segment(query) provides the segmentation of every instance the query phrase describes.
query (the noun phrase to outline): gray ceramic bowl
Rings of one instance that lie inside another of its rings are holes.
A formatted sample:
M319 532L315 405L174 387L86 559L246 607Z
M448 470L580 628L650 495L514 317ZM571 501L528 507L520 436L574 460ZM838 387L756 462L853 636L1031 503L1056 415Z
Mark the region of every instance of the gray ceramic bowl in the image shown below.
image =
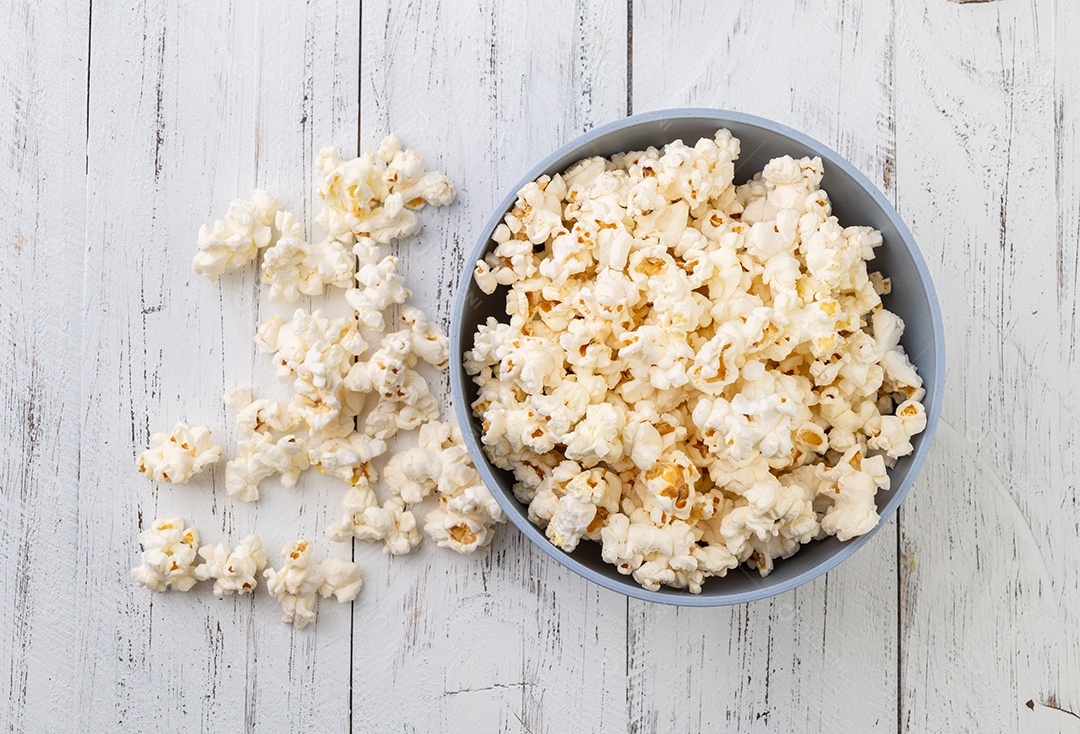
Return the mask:
M463 434L477 469L512 522L547 554L576 573L604 587L638 599L687 606L713 606L743 603L786 592L827 572L866 544L893 514L905 496L927 456L941 408L945 364L943 329L939 305L929 272L913 238L890 203L861 172L829 148L799 132L766 119L735 112L709 109L677 109L640 114L598 127L545 158L512 188L483 228L463 270L452 315L451 344L451 373L453 397ZM885 244L878 249L874 267L893 279L893 291L883 302L907 324L902 343L925 382L928 428L913 440L915 453L900 460L891 471L892 490L878 492L877 500L881 521L871 533L844 543L833 538L809 543L789 559L777 561L774 571L764 579L742 566L722 578L708 579L699 595L676 589L649 591L601 560L599 544L585 541L571 554L554 547L528 519L527 508L512 495L512 475L493 466L480 448L480 424L469 407L476 397L476 389L463 367L463 353L469 350L477 326L491 316L505 321L503 289L488 297L473 283L472 268L493 245L489 236L515 201L518 189L541 175L559 173L581 158L661 146L679 138L692 146L700 137L710 137L723 126L741 140L741 156L736 162L735 183L742 183L761 170L770 158L784 155L821 157L826 168L822 186L830 195L835 214L843 225L871 225L882 232Z

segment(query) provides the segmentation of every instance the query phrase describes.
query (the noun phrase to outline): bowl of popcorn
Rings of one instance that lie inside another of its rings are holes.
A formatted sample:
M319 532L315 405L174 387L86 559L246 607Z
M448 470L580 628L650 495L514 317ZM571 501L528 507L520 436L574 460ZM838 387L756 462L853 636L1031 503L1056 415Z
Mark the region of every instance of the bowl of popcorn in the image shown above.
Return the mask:
M941 404L944 369L943 328L938 302L924 259L896 211L866 177L832 150L799 132L762 118L720 110L682 109L636 115L595 129L540 162L504 200L481 233L461 280L452 318L451 377L456 409L473 462L511 521L546 553L587 579L631 597L672 604L703 606L733 604L764 598L809 582L851 556L895 512L926 458Z

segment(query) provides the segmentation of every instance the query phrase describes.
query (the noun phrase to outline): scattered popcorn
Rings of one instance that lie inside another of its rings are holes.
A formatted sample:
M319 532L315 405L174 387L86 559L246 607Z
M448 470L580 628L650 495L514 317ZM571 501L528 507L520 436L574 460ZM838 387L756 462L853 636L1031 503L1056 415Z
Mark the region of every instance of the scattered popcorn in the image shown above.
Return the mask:
M270 298L273 303L294 302L302 295L321 295L327 285L345 289L351 284L355 270L355 259L346 245L332 239L310 244L306 242L300 224L291 212L279 211L276 217L276 227L281 235L274 245L265 250L262 262L262 280L270 286Z
M156 481L178 484L186 483L191 477L218 461L221 455L221 447L210 440L211 430L205 425L190 427L185 423L181 422L176 424L171 434L157 433L151 436L152 447L142 453L138 462L138 470Z
M225 219L216 221L212 227L203 224L198 233L198 251L192 263L196 273L207 276L211 281L216 281L223 273L240 267L254 259L260 249L270 244L273 226L280 202L265 191L255 190L252 201L236 200L231 203Z
M331 539L380 541L391 555L408 554L422 539L412 506L434 493L439 506L428 514L425 530L439 544L467 554L490 544L495 526L506 518L474 469L456 427L440 421L439 405L420 369L445 369L449 362L449 341L440 326L406 300L411 296L396 257L381 250L391 241L416 234L421 226L415 212L427 205L448 206L455 191L443 174L427 170L422 157L389 134L375 150L352 160L341 160L330 147L317 156L318 192L325 205L316 218L327 239L311 243L297 218L266 192L257 191L251 202L234 201L225 220L201 229L195 270L213 279L256 258L262 248L261 274L272 302L292 302L339 287L353 313L336 319L319 310L296 309L290 317L271 316L259 328L255 340L260 350L272 355L279 378L290 383L294 394L289 402L255 397L247 386L226 392L224 402L234 412L238 438L235 456L226 463L226 491L238 501L257 501L262 481L277 475L285 487L294 485L300 473L311 467L348 483L343 520L327 529ZM314 564L309 543L301 540L284 548L281 569L266 568L266 556L255 534L233 549L222 543L200 547L195 533L174 584L178 587L213 578L216 596L251 593L262 570L270 593L280 600L287 620L300 629L314 620L317 594L351 602L363 585L358 566L337 558ZM175 437L155 436L155 447L145 453L139 469L177 484L218 458L221 450L204 440L210 433L201 427L189 430L197 440L186 441L180 425ZM379 477L372 463L387 452L387 441L401 431L419 431L419 446L388 457L383 473L390 496L381 504L375 492ZM531 362L522 368L523 379L535 386L549 384ZM531 229L555 228L555 220L538 216ZM388 310L396 307L400 322L387 333ZM140 584L161 585L138 568ZM521 350L515 357L520 358L551 358ZM196 552L205 561L192 571Z
M198 552L204 563L194 569L197 580L215 579L213 590L214 596L221 597L235 594L251 594L257 586L257 577L267 564L267 557L258 535L252 534L243 539L237 547L230 551L229 547L223 543L202 546Z
M405 502L399 497L395 497L380 505L372 487L362 480L348 492L341 503L346 513L341 523L332 524L327 530L328 537L333 541L342 542L355 538L367 541L383 541L385 552L394 555L408 554L421 540L414 514L405 508Z
M319 594L324 598L334 597L339 603L348 603L354 600L363 586L360 568L357 564L342 558L333 557L325 560L322 565L324 577L318 589Z
M404 306L401 310L401 319L411 330L413 352L426 362L437 369L444 369L448 366L449 358L449 345L447 336L438 325L428 320L427 316L419 309L412 306Z
M255 342L262 351L274 353L280 379L291 379L296 395L288 410L301 418L310 432L324 438L341 437L352 432L355 418L362 408L362 397L348 392L345 388L345 380L356 357L364 353L369 346L359 331L359 323L355 317L329 318L320 309L310 313L298 308L288 322L276 316L269 318L259 329Z
M308 541L300 540L285 546L281 553L284 563L280 569L267 568L263 573L269 593L280 601L283 611L282 622L291 623L297 629L302 629L315 620L317 597L334 597L340 602L345 603L354 600L363 584L359 568L355 563L337 558L326 559L322 564L315 563L311 557L312 547Z
M354 485L364 481L374 481L376 477L370 462L384 454L387 449L386 443L379 439L370 437L361 433L353 433L347 437L331 439L309 450L309 459L311 466L318 467L319 473L328 473Z
M270 431L285 432L294 430L300 422L299 418L275 401L264 399L255 400L249 387L241 387L224 393L224 403L236 413L235 423L241 437L247 438L256 433L262 433Z
M138 539L143 547L141 564L130 571L136 583L155 593L171 588L180 591L188 591L198 580L195 565L199 536L198 530L186 526L186 521L180 517L156 520L151 527L139 534Z
M493 249L474 268L475 283L485 293L505 300L506 323L491 318L477 330L464 364L480 390L472 407L483 423L482 445L494 464L516 475L515 493L554 545L571 552L584 540L600 541L603 558L650 590L665 585L698 593L704 581L746 563L764 575L803 544L827 534L845 540L866 533L878 523L876 493L889 487L886 468L914 450L910 439L926 428L922 381L899 343L904 323L881 305L892 281L866 267L883 238L870 227L840 227L820 183L825 172L820 159L779 157L743 186L732 180L740 142L724 129L712 138L581 161L564 172L528 183L492 235ZM424 527L439 543L466 550L483 537L483 526L473 523L444 496L439 509L429 514ZM417 449L392 467L402 496L423 497L436 481L436 452Z
M270 477L280 473L282 484L287 487L294 486L300 473L309 466L309 460L302 441L292 434L276 439L268 433L257 432L238 443L238 456L226 463L226 492L234 499L245 502L253 502L259 498L259 483Z
M468 554L489 545L493 537L494 526L505 521L505 515L483 482L473 465L457 425L432 421L421 427L419 437L419 448L414 450L427 452L434 462L429 469L435 483L435 491L439 498L439 506L426 515L424 530L439 546L450 548L460 553ZM411 491L409 486L401 486L397 491ZM434 461L438 463L438 472L436 477Z
M404 279L398 272L398 258L389 255L377 261L366 256L375 252L375 247L369 248L364 242L360 242L353 248L359 262L355 278L361 287L348 289L345 294L346 300L363 319L363 323L373 330L382 331L385 327L383 312L394 305L403 304L412 293L404 286Z
M400 136L392 134L385 137L375 152L368 152L352 160L342 162L334 148L323 148L316 157L316 167L323 177L317 191L326 205L316 220L330 236L338 240L347 237L368 237L381 244L418 233L420 226L414 211L428 204L435 206L446 206L454 199L454 188L441 173L426 170L423 158L413 150L404 149Z

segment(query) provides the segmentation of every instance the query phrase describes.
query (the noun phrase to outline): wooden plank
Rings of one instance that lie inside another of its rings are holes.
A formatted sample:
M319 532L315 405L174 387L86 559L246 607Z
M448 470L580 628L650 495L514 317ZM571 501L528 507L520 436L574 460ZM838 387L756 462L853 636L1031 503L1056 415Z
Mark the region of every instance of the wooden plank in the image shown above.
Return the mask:
M730 730L747 731L896 731L897 719L896 526L887 527L861 551L825 577L773 600L719 610L670 609L631 601L629 607L628 657L630 724L633 732ZM633 34L633 111L682 106L720 107L766 116L804 131L840 151L889 195L893 194L894 105L890 85L893 49L891 4L853 4L837 0L798 4L780 13L771 4L760 0L738 4L634 2Z
M937 445L921 486L906 505L901 543L903 731L927 731L947 723L955 731L1078 731L1080 706L1080 650L1075 632L1080 591L1074 569L1079 561L1074 408L1077 392L1076 264L1078 195L1076 86L1080 71L1072 38L1080 29L1080 17L1072 3L1018 2L971 6L936 3L897 13L897 102L906 113L897 120L898 201L933 269L944 312L949 365L946 395Z
M222 216L231 198L248 196L256 185L269 189L311 224L312 155L325 141L354 139L357 119L358 7L352 1L303 6L282 2L252 4L95 6L93 22L89 154L90 185L83 385L83 442L80 551L79 712L84 729L270 729L346 731L349 727L350 608L326 604L315 629L296 633L279 621L280 610L261 588L255 598L215 600L206 584L187 594L152 595L132 585L127 572L139 556L134 534L159 516L184 515L202 531L204 542L232 541L257 530L274 559L282 544L305 535L331 551L321 534L334 512L338 490L315 476L293 491L268 481L257 505L234 504L223 491L224 465L182 487L155 487L134 472L135 459L153 432L170 428L177 419L209 423L230 453L234 445L232 419L220 403L222 390L253 383L257 392L282 394L266 357L255 354L251 337L269 312L252 267L212 284L194 275L190 264L198 225Z
M414 300L446 325L458 274L478 229L507 191L535 161L585 130L623 114L626 97L626 4L620 0L534 4L494 2L407 4L370 0L363 3L361 131L366 148L392 129L449 175L458 187L458 201L448 210L424 210L421 235L397 247ZM503 527L489 555L465 559L427 542L408 557L378 562L379 550L357 544L357 554L367 560L368 584L356 605L353 721L367 730L564 732L581 728L625 732L625 599L594 587L562 569L510 527ZM446 415L449 411L446 375L438 379Z
M12 732L45 725L58 729L63 717L53 707L68 708L74 703L68 685L76 666L74 651L76 600L71 580L76 573L77 505L80 419L79 405L82 265L85 192L86 86L88 19L86 8L50 2L8 4L0 28L0 129L4 162L0 167L0 189L5 203L0 212L0 339L5 357L0 375L0 431L5 437L0 453L0 631L0 719Z

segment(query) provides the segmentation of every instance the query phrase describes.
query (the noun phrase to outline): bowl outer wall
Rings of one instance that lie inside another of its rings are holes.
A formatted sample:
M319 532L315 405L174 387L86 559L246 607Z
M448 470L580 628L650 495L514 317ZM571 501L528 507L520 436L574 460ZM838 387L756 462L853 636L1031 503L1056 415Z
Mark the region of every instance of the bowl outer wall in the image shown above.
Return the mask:
M685 108L642 113L600 126L560 148L529 171L504 199L484 227L462 270L451 318L451 377L453 401L465 442L480 475L512 522L548 555L576 573L601 586L633 598L680 606L723 606L759 600L796 588L829 571L866 544L896 511L926 459L939 418L945 374L944 335L939 303L928 269L910 233L889 201L860 171L828 147L802 133L775 122L739 112L701 108ZM476 326L490 316L505 318L501 292L486 297L472 281L473 266L491 247L490 234L515 202L518 189L542 175L560 172L582 158L663 145L680 138L691 144L701 137L711 137L718 128L728 128L741 142L741 152L735 166L735 182L746 182L776 155L821 156L826 170L821 186L827 191L841 225L870 225L881 231L885 244L877 249L874 267L893 280L893 292L882 300L904 320L906 329L901 342L924 381L927 428L913 439L914 451L890 470L892 489L877 493L880 521L869 533L843 543L831 537L804 545L793 557L777 561L773 573L763 578L742 564L723 578L709 578L698 595L679 589L646 590L600 558L599 543L582 543L572 555L554 546L527 517L527 508L512 495L512 475L491 465L481 447L479 425L470 408L477 388L463 368L463 354L470 349Z

